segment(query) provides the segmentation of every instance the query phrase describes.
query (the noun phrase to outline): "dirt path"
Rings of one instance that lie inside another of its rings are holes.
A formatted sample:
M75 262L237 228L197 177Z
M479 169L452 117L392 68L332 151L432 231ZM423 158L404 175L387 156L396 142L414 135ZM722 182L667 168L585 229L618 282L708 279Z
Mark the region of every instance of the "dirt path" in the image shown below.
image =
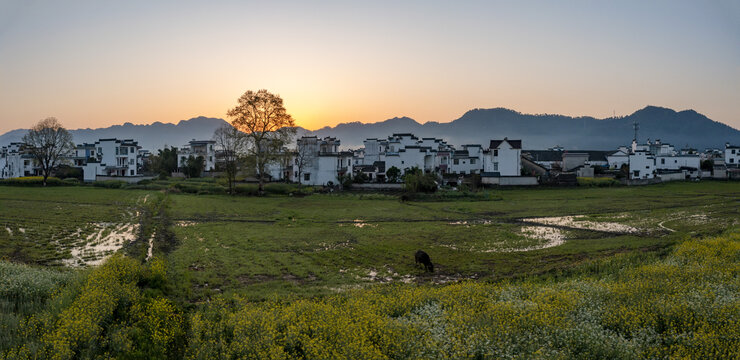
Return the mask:
M663 225L668 220L664 220L659 223L658 224L659 227L670 232L676 232L676 230L669 228Z

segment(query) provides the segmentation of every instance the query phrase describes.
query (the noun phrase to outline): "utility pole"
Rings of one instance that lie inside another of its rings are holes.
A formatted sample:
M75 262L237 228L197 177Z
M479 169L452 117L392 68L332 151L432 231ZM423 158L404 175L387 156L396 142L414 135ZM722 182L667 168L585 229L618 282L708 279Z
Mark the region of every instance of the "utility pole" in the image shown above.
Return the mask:
M633 140L636 142L637 142L639 126L639 121L638 123L636 119L635 121L633 121L634 136Z

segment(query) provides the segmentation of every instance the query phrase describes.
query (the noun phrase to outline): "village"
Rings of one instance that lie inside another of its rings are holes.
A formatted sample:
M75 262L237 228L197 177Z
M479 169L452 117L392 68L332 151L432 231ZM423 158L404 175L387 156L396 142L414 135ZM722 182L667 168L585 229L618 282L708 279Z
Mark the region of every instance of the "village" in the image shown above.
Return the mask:
M454 186L471 182L486 186L530 186L542 184L575 185L577 178L613 178L631 186L679 180L722 179L740 179L740 147L726 143L724 149L707 149L677 148L658 139L638 144L636 131L631 145L612 150L569 150L560 146L542 150L526 150L524 140L507 138L491 139L489 144L466 144L455 146L440 138L418 137L411 133L395 133L385 138L366 138L363 148L342 150L340 138L303 135L296 139L293 148L283 147L279 156L267 165L264 175L255 170L252 176L272 182L285 182L316 186L337 186L343 177L353 178L360 188L373 189L400 188L403 175L411 170L435 174L444 185ZM123 180L131 183L155 177L146 170L153 153L141 147L135 139L106 138L92 143L78 144L72 153L66 155L63 164L82 170L82 181L89 182L101 180ZM203 176L217 176L222 170L225 152L219 148L214 140L193 140L178 148L171 148L177 151L177 170L171 173L171 177L186 177L185 168L189 158L201 158ZM41 171L24 143L16 142L0 148L0 178L5 179L38 175Z

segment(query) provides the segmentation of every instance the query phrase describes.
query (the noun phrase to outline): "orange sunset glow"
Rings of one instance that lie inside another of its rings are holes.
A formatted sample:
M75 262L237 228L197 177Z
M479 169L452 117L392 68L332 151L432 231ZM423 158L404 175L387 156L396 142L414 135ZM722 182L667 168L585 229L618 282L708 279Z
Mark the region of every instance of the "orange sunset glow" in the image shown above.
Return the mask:
M344 122L375 122L402 115L422 121L450 122L472 108L506 107L525 113L551 113L605 117L628 114L648 104L696 110L718 121L740 128L740 65L738 5L731 2L679 2L661 3L623 2L596 7L588 3L581 4L469 2L458 4L443 2L277 3L223 2L216 6L186 2L39 2L13 1L0 3L0 132L24 127L46 116L56 116L69 128L95 128L124 123L175 122L197 116L222 117L244 90L265 88L281 96L298 125L311 130Z

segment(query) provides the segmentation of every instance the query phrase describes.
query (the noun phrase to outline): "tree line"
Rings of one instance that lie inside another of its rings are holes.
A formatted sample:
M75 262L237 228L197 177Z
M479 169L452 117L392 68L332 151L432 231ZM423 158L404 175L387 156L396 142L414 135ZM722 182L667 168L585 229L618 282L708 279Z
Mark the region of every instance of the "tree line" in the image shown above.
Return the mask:
M256 91L248 90L238 98L236 106L226 112L231 122L229 126L225 124L214 132L213 137L221 154L221 168L228 182L229 192L233 193L237 173L242 166L247 167L254 166L258 175L260 194L264 193L265 174L269 163L280 161L286 147L296 133L294 120L285 108L281 97L264 89ZM48 178L65 163L65 159L73 153L75 148L71 135L55 117L49 117L36 123L23 138L26 150L33 155L35 165L39 168L45 187ZM152 156L145 170L167 176L178 169L178 149L174 147L159 149L157 154ZM204 167L205 160L202 156L190 156L182 167L188 177L199 177Z

